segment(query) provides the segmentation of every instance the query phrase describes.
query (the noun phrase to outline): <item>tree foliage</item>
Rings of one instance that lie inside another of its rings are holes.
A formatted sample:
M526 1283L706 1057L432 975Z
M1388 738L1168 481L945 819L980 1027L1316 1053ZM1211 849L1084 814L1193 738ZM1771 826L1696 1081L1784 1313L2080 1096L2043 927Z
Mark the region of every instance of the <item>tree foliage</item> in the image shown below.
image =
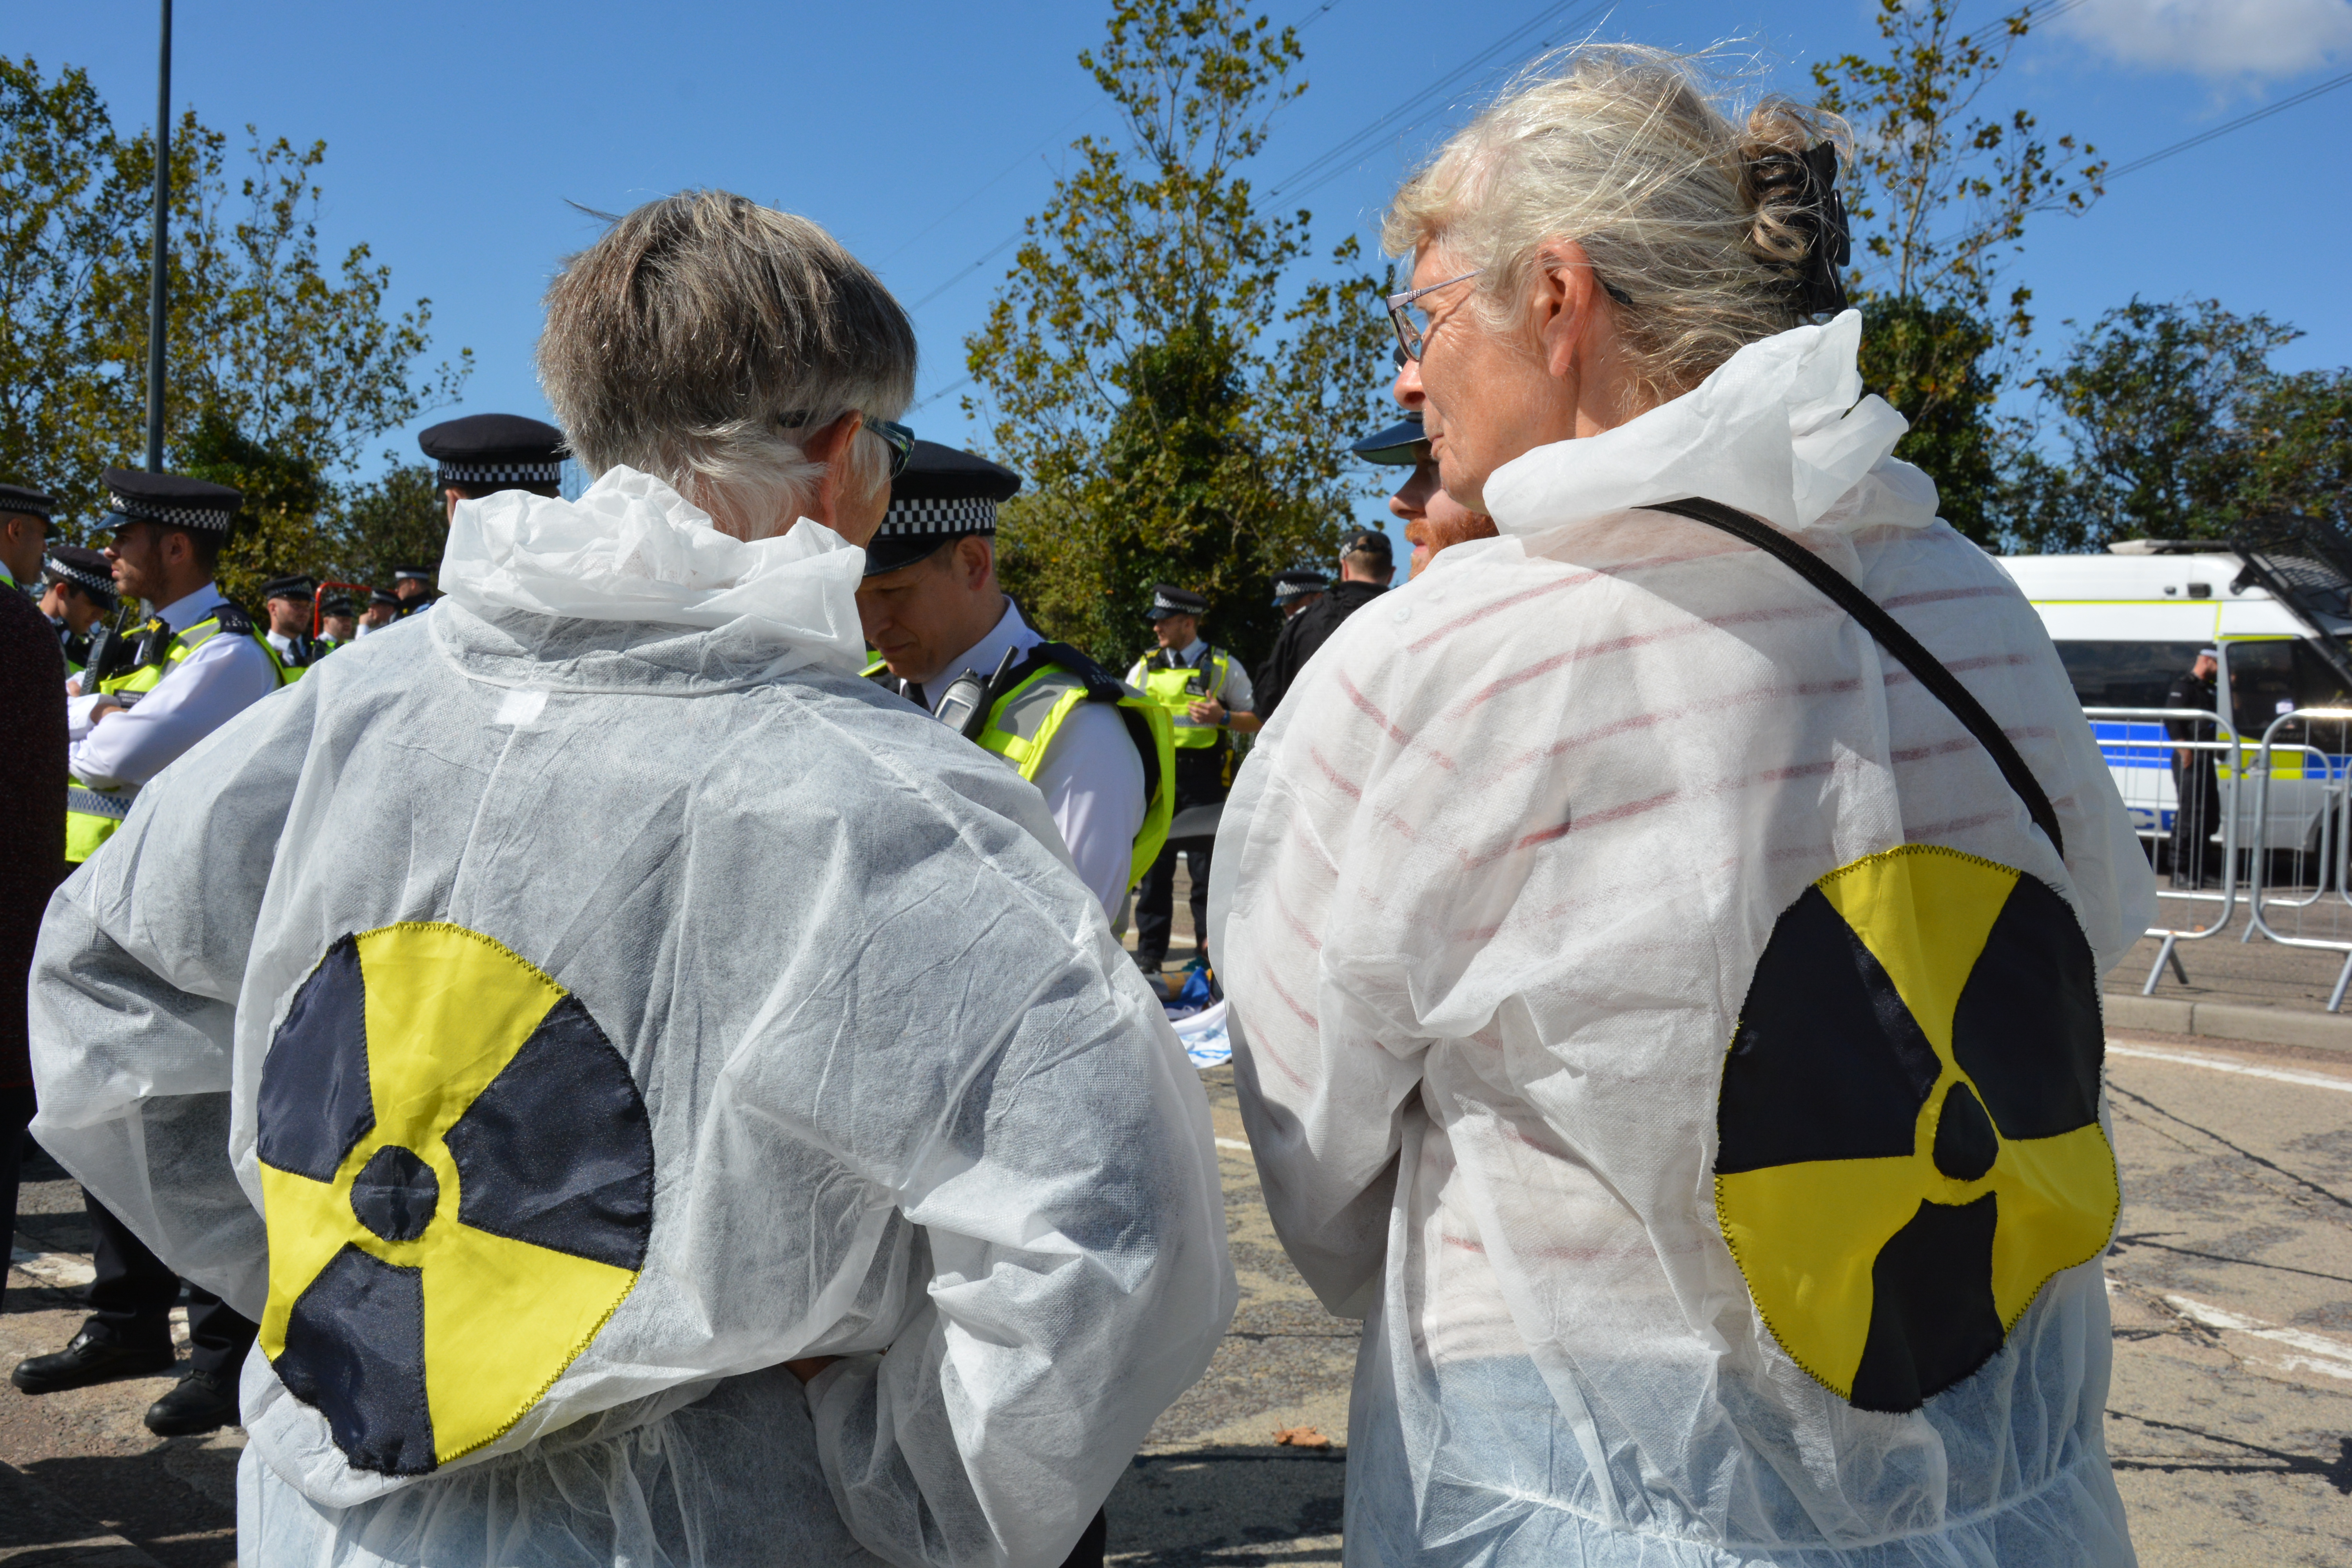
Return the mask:
M1246 171L1266 145L1273 111L1305 90L1297 37L1232 0L1118 0L1102 47L1078 58L1121 113L1123 138L1081 138L1046 206L1034 216L982 330L966 340L968 364L985 395L965 407L988 422L996 455L1031 481L1000 521L1001 574L1044 626L1121 667L1149 639L1141 616L1151 583L1171 580L1211 597L1211 636L1248 660L1268 649L1278 624L1269 605L1272 573L1333 552L1357 499L1373 488L1345 458L1345 441L1374 418L1387 368L1378 280L1363 271L1353 238L1328 253L1336 279L1300 278L1314 254L1308 213L1272 214L1257 201Z
M246 167L231 181L226 137L186 112L173 132L165 462L176 470L205 473L254 490L222 571L224 590L249 599L262 576L317 567L348 552L339 491L368 441L457 394L470 368L470 353L419 375L429 344L430 301L389 313L390 272L358 244L335 261L321 254L317 233L325 145L265 140L248 125ZM33 59L0 59L0 473L60 496L71 521L94 522L106 467L144 466L152 131L123 138L83 71L70 67L47 79Z
M2120 537L2227 538L2247 517L2284 510L2346 522L2352 474L2352 370L2280 373L2269 362L2301 332L2260 313L2240 316L2211 300L2170 303L2135 300L2105 313L2076 337L2063 362L2040 378L2057 416L2071 465L2028 454L2018 466L2013 531L2049 548L2095 548Z
M1851 54L1812 68L1822 106L1847 118L1856 135L1848 209L1857 225L1863 257L1853 279L1864 292L1958 307L1992 321L2005 339L2021 339L2031 331L2030 288L2011 285L2001 317L1991 316L2003 263L2020 251L2030 216L2051 210L2082 212L2103 194L2105 165L2093 146L2068 134L2046 141L2032 112L2020 106L2004 116L1982 105L2030 27L2033 5L2021 6L1973 31L1959 30L1958 0L1879 0L1876 24L1886 51L1876 59Z
M1909 421L1911 428L1895 447L1896 455L1926 470L1937 483L1940 515L1959 531L1988 548L1998 543L2002 436L1992 409L2001 382L1989 364L1995 336L1987 322L1957 304L1930 305L1915 296L1865 296L1859 367L1865 386L1880 395Z

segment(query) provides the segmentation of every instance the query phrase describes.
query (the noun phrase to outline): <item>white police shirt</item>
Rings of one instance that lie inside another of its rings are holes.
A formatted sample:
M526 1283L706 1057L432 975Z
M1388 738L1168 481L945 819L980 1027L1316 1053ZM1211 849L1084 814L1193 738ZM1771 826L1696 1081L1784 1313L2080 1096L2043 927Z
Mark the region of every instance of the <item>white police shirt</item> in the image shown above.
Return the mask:
M221 634L210 637L187 658L168 670L134 705L93 724L92 710L110 699L95 691L73 697L68 703L70 773L91 786L142 785L219 726L278 688L278 676L260 645L250 636ZM209 580L200 589L161 609L157 616L176 633L205 620L226 599Z
M1130 886L1134 841L1148 808L1142 763L1124 721L1108 703L1087 701L1066 720L1032 782L1040 791L1081 879L1114 921ZM1008 648L1026 652L1046 640L1028 625L1008 595L1003 615L991 632L973 647L946 661L939 677L922 689L934 714L955 679L969 668L984 679L992 675Z

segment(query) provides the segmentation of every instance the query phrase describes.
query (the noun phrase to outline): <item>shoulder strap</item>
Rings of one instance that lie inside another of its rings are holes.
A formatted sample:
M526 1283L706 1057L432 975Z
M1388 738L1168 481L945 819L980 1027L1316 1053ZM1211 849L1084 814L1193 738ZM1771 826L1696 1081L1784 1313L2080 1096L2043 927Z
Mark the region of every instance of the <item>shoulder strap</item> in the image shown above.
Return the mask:
M1968 689L1889 614L1852 582L1786 534L1749 514L1702 497L1649 504L1647 509L1669 512L1727 533L1779 559L1854 618L1967 728L1990 754L2031 816L2063 858L2063 842L2054 807L2008 738Z
M1129 696L1130 688L1086 654L1068 644L1048 640L1036 645L1018 668L1010 673L1005 688L1007 691L1041 667L1056 667L1066 670L1084 682L1087 700L1119 704ZM1159 752L1150 729L1149 721L1129 706L1115 708L1139 755L1144 772L1146 808L1160 788Z

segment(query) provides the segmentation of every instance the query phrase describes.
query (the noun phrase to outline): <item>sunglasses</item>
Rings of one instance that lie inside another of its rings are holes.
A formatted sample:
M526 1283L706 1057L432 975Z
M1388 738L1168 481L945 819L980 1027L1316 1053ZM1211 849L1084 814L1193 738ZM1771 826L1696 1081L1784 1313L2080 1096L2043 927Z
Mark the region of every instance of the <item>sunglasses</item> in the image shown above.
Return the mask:
M910 463L916 437L912 429L905 425L861 414L863 428L881 439L891 452L888 478L894 480L904 473ZM799 428L808 426L815 416L803 411L776 416L776 424L784 428Z

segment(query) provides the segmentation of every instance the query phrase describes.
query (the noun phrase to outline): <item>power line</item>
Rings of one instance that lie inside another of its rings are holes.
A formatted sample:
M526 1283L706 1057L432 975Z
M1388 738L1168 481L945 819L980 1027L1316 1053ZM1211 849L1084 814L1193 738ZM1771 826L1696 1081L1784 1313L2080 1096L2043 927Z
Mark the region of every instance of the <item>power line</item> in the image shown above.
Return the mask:
M1496 58L1523 47L1528 39L1546 28L1576 4L1576 0L1560 0L1511 30L1444 76L1404 100L1272 185L1266 193L1269 200L1303 196L1358 165L1349 159L1376 142L1393 126L1446 96L1457 84L1487 69ZM1592 5L1560 26L1562 31L1571 30L1604 9L1604 5Z
M2162 149L2106 171L2103 180L2112 181L2243 128L2352 83L2352 72L2348 72Z

